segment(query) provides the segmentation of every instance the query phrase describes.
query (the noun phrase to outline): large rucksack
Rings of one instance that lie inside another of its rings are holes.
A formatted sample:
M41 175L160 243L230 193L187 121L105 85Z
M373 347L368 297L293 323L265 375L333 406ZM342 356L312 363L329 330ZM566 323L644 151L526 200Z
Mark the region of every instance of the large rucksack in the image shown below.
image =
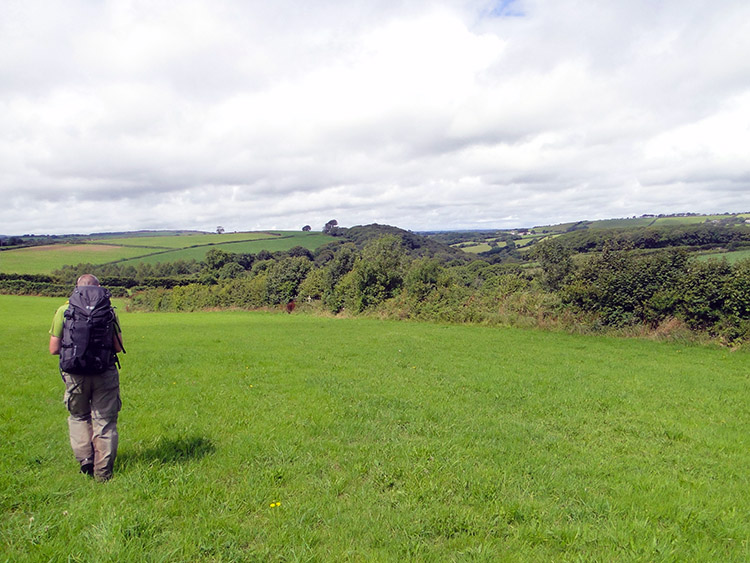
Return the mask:
M107 289L100 286L78 286L69 298L69 308L64 312L63 331L60 354L60 369L68 373L80 375L88 375L99 374L118 364L113 339L117 337L115 312L110 300L111 294Z

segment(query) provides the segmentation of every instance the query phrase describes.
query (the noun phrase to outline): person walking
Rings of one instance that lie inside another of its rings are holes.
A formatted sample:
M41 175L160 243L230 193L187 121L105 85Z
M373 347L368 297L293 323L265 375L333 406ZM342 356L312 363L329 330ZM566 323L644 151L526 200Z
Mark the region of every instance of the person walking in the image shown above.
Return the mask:
M121 406L117 353L124 351L119 320L110 302L111 293L101 286L98 279L92 274L84 274L77 281L76 287L68 302L58 308L54 316L50 332L49 353L60 356L60 372L65 385L64 402L69 412L68 422L70 443L81 472L103 482L111 479L118 445L117 419Z

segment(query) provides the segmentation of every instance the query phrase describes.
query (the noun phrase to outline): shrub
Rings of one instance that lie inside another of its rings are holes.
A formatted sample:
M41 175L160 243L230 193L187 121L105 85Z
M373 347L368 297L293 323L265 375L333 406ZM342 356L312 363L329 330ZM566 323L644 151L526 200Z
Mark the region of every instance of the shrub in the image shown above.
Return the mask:
M750 318L750 260L743 260L735 264L724 286L725 296L724 306L727 313L732 315L739 319L746 319Z
M328 295L333 291L332 277L329 269L325 268L318 268L310 271L304 280L300 284L298 290L298 297L303 300L314 300L318 301L323 300L324 296Z
M555 290L560 288L571 274L573 270L572 251L564 247L555 239L548 239L535 246L531 253L531 258L538 261L544 273L544 282L548 288Z
M265 297L266 293L265 274L252 279L244 278L232 280L221 284L218 295L219 303L224 307L235 307L249 309L253 309L262 307L266 304Z
M299 286L305 278L312 267L312 263L307 257L288 257L272 264L267 270L266 291L268 304L273 305L287 303L296 298Z
M229 262L220 267L217 275L219 280L233 279L241 276L245 275L245 269L239 264L235 262Z
M373 307L393 296L403 283L403 266L405 259L405 253L399 238L395 236L389 235L370 242L365 246L352 271L347 276L351 286L349 294L352 310L360 312Z
M706 262L696 261L691 263L679 286L679 316L685 320L691 328L701 330L709 329L719 321L723 316L727 294L727 289L732 276L731 266L724 260L711 260Z
M405 277L404 287L409 296L418 301L422 301L432 292L436 290L441 271L441 266L437 260L429 258L421 258L412 262Z
M0 280L0 293L14 295L28 295L54 297L68 297L72 290L72 286L65 284L58 284L20 280L9 280Z
M575 271L560 291L563 302L572 304L584 311L598 312L605 325L620 327L637 323L645 323L654 326L671 314L676 305L673 292L675 287L684 275L687 260L683 252L664 252L643 255L626 250L606 250L597 256L593 256Z

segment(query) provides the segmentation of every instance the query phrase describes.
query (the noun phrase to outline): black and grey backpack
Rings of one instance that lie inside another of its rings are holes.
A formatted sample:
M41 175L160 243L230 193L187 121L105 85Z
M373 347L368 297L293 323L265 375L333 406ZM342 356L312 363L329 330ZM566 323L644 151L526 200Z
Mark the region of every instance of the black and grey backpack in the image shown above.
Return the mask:
M118 337L115 312L110 300L110 291L100 286L78 286L69 298L69 308L64 312L63 333L60 354L60 369L68 373L79 375L99 374L114 366L119 364L115 353L114 338Z

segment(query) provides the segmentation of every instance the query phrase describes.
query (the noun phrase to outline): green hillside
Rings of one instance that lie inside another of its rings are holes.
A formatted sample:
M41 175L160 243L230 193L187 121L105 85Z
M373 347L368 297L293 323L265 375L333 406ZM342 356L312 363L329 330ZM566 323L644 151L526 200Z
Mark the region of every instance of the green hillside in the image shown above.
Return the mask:
M149 251L142 248L121 246L105 244L52 244L54 245L37 246L3 251L0 255L0 273L37 274L48 274L65 265L71 265L82 263L102 264L140 256Z
M279 236L214 243L207 245L194 246L156 253L124 261L126 263L133 263L142 262L146 263L169 262L194 259L198 261L202 260L211 248L217 248L232 253L251 253L255 254L263 250L271 252L285 251L297 246L301 246L312 251L321 246L332 241L330 236L319 233L296 233L294 234L283 234Z
M750 214L742 213L738 214L706 215L697 214L656 215L647 215L639 217L607 219L603 220L585 221L555 225L535 226L532 230L546 232L567 232L584 228L595 229L650 227L661 227L679 225L692 225L715 222L737 220L750 218Z
M747 230L746 220L750 219L750 213L728 214L718 215L683 214L669 215L645 215L640 217L618 218L591 221L587 220L549 225L539 225L529 228L504 229L476 231L441 231L421 233L428 237L478 257L495 261L517 261L523 259L528 251L537 243L549 237L558 237L575 252L586 252L588 247L599 247L602 240L635 238L647 236L671 240L659 242L659 247L710 247L726 253L723 241L701 235L688 236L699 231L737 229ZM681 230L684 236L679 240Z
M256 253L265 249L271 252L288 250L298 245L313 250L331 241L331 237L322 233L290 231L273 231L218 234L173 234L155 233L149 237L141 233L125 234L77 237L72 241L0 251L0 273L35 274L48 274L65 265L88 263L99 265L116 262L140 263L152 263L194 259L201 261L209 250L216 248L235 253Z
M107 244L115 244L123 246L135 246L162 249L182 249L189 247L222 244L243 241L271 240L295 235L300 233L282 232L272 232L248 232L217 234L208 234L204 233L145 236L127 236L115 238L107 238L91 237L90 243L95 244L105 240ZM301 233L307 236L311 233Z

